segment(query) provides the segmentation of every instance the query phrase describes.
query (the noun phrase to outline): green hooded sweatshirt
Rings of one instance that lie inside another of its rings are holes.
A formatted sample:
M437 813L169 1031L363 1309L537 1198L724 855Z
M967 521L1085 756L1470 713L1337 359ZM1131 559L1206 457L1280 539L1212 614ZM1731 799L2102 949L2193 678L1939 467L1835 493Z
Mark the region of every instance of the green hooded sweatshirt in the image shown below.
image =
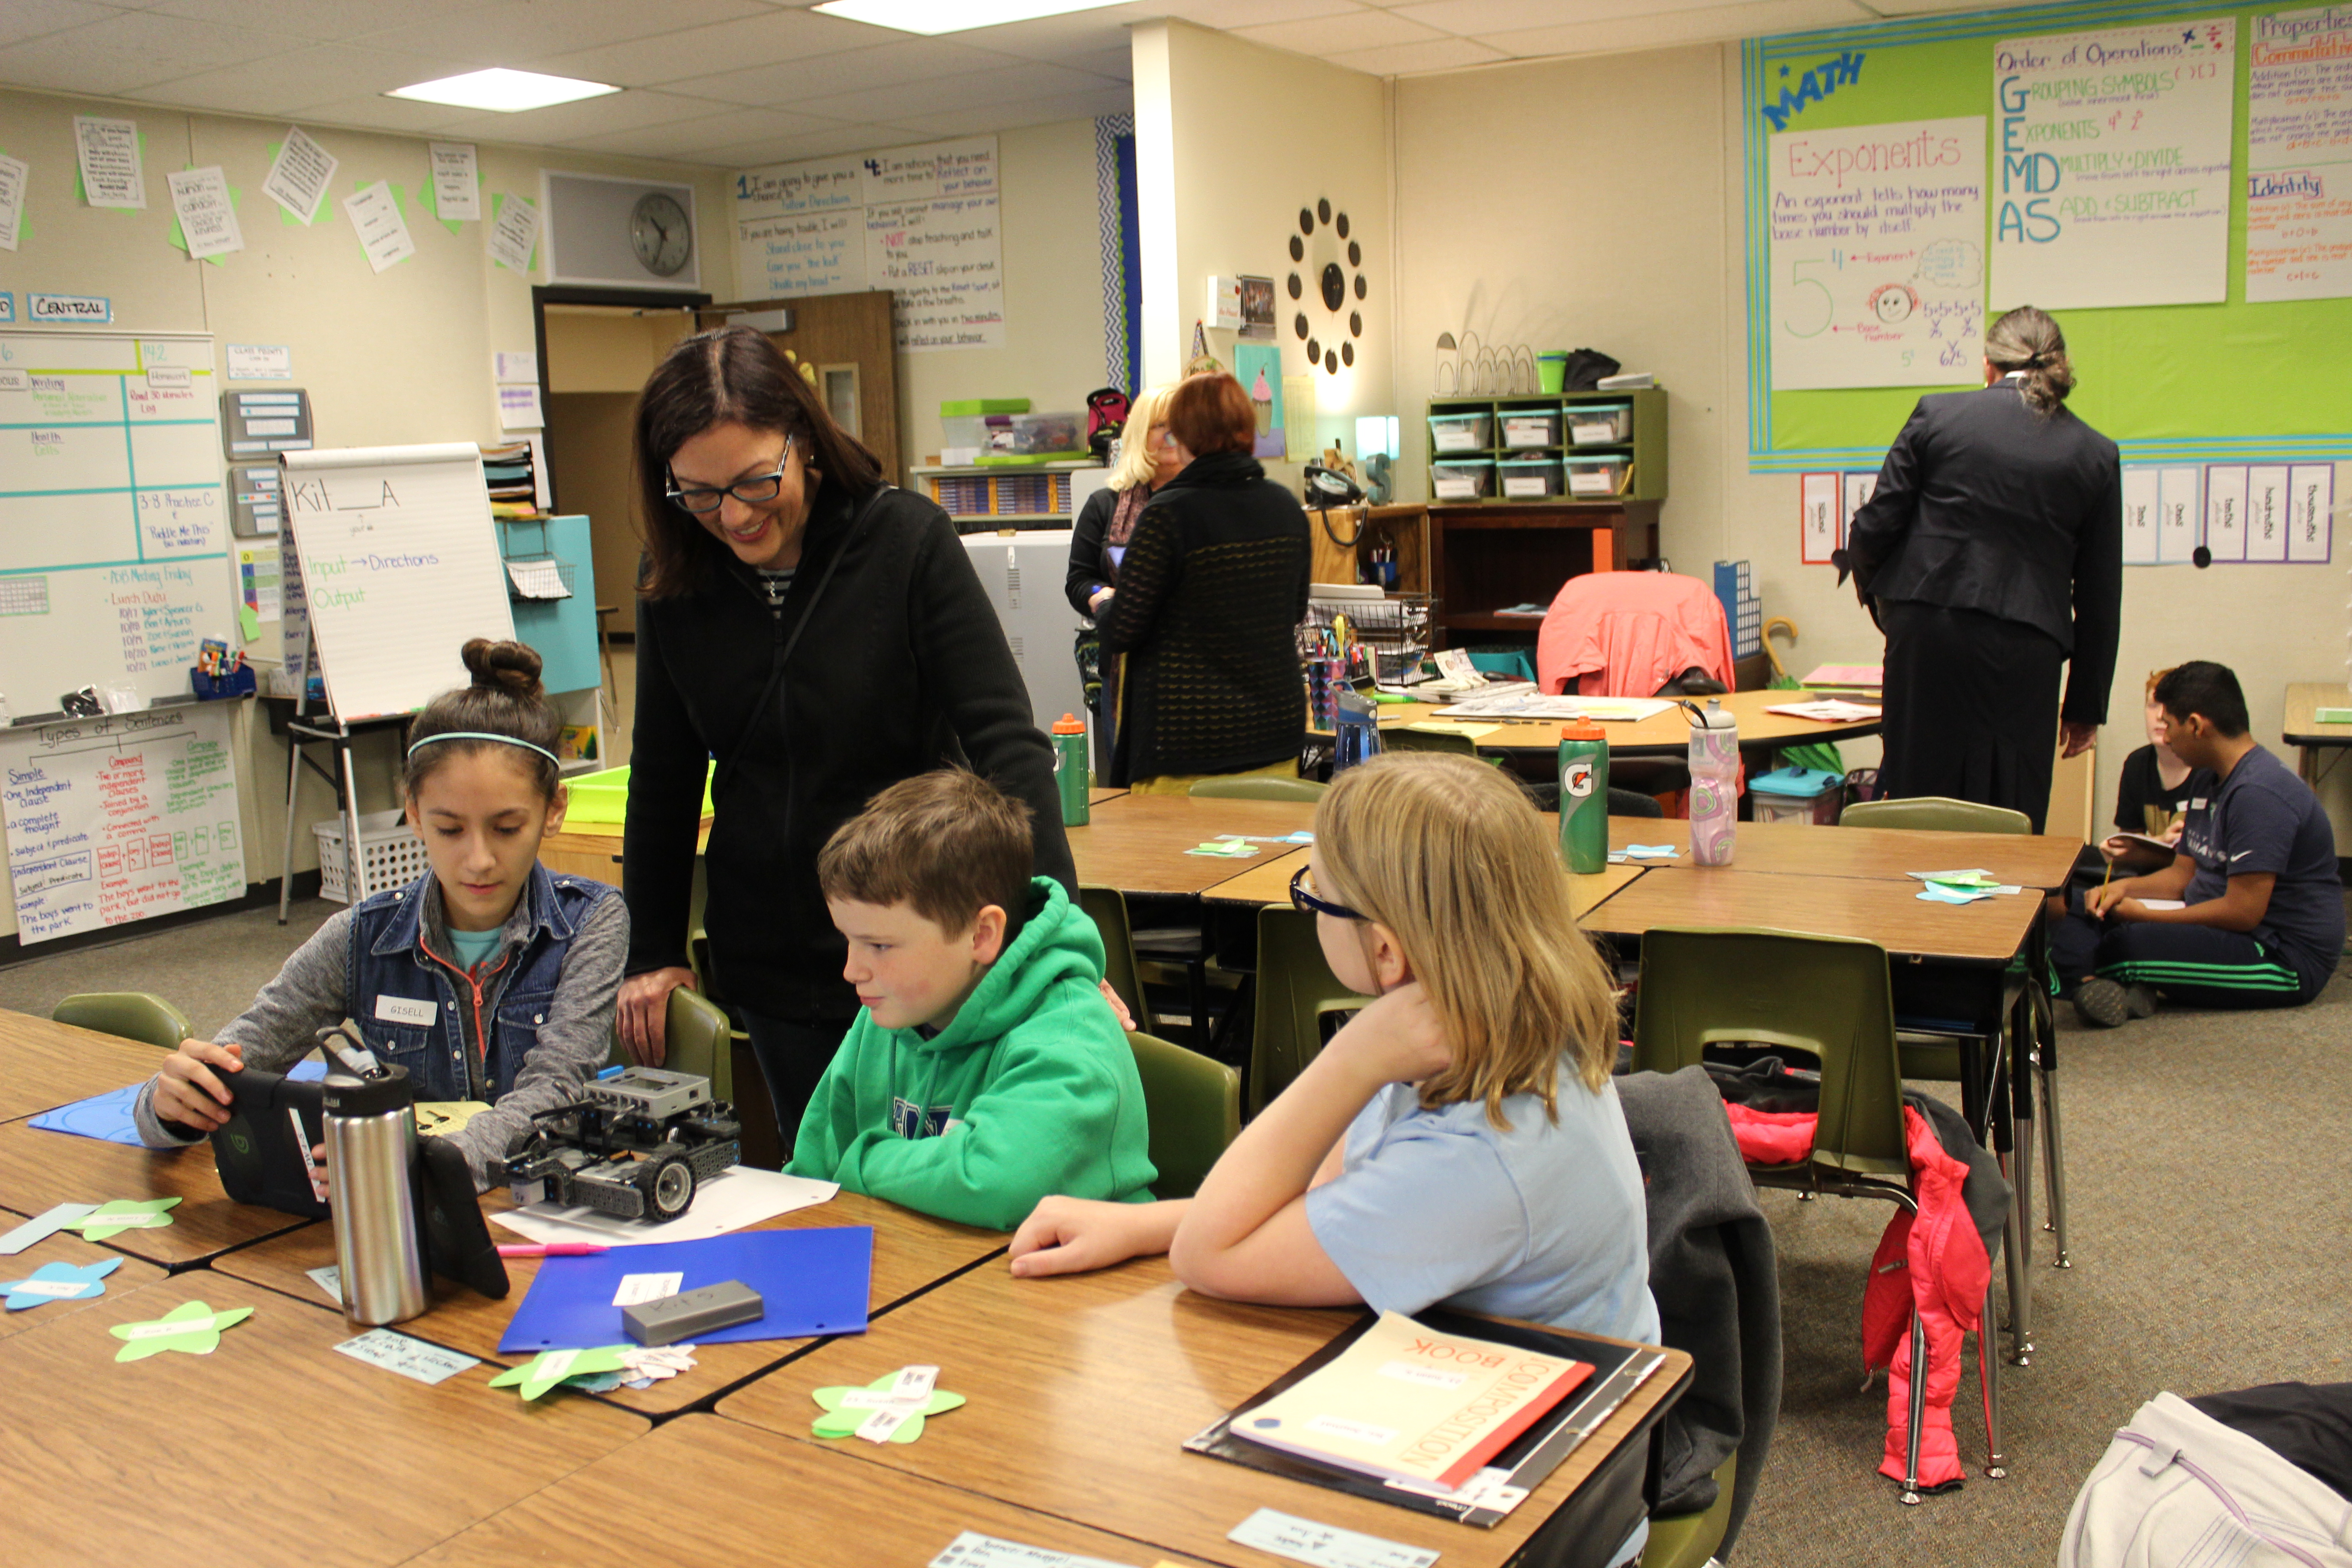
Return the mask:
M1000 1230L1012 1230L1047 1195L1147 1202L1156 1173L1149 1158L1146 1106L1131 1048L1099 989L1105 950L1093 922L1051 879L1033 879L1028 920L945 1028L928 1040L915 1029L884 1029L862 1009L814 1092L787 1170L954 1221Z

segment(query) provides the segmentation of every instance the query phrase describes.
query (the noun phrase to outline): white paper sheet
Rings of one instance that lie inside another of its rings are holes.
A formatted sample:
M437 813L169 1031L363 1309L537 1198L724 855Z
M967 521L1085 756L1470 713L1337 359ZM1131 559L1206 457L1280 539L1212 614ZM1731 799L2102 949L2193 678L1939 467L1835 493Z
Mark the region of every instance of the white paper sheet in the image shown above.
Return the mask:
M304 225L313 223L321 201L339 165L339 161L298 127L290 127L264 183L262 190Z
M1823 721L1856 721L1881 717L1881 709L1832 699L1769 707L1766 711Z
M435 215L445 220L478 220L481 217L477 149L473 143L428 142Z
M2244 294L2250 302L2352 296L2352 7L2334 5L2252 17L2247 102L2247 224Z
M707 1238L738 1230L774 1216L829 1201L839 1192L838 1184L738 1166L701 1184L687 1214L673 1221L651 1225L581 1207L540 1203L488 1215L493 1222L535 1243L583 1242L613 1247Z
M494 353L494 382L501 384L538 384L539 378L537 353L531 351L500 351Z
M497 387L501 429L506 431L543 429L546 422L536 382L521 384L501 384Z
M1831 564L1832 552L1844 543L1845 520L1843 510L1844 492L1842 474L1836 472L1808 473L1801 476L1801 561L1807 564Z
M379 273L415 254L415 243L400 207L386 181L379 181L345 199L342 204L373 271Z
M15 253L18 247L23 205L29 173L29 165L20 159L0 155L0 248Z
M507 195L499 205L497 216L489 227L486 243L494 263L519 273L528 272L540 234L541 216L536 205L522 197Z
M245 243L224 172L218 165L205 168L168 173L166 177L173 205L191 257L196 260L245 249Z
M89 116L76 116L73 120L78 157L86 199L91 207L145 209L146 204L139 135L136 121Z

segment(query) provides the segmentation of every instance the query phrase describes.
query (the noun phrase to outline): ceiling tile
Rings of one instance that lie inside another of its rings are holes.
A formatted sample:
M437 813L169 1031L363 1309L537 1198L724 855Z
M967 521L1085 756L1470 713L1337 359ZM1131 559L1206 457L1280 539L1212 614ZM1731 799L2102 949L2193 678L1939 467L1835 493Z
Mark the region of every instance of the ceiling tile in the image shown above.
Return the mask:
M1345 15L1367 8L1352 0L1171 0L1164 9L1168 15L1208 27L1222 29L1297 21L1317 17Z
M383 31L390 20L405 25L464 9L478 0L403 0L396 12L389 12L381 0L138 0L142 9L213 24L253 27L295 37L337 42Z
M693 28L671 31L625 42L506 63L625 86L654 86L875 46L898 36L885 30L803 10L785 9Z
M794 111L814 114L838 121L852 121L883 108L893 114L892 123L913 124L917 119L992 105L1023 102L1078 92L1097 91L1111 84L1102 79L1052 65L1026 62L925 82L898 103L883 105L869 92L855 92L794 100L788 106Z
M1071 68L1085 71L1111 79L1126 82L1132 80L1132 53L1130 48L1124 46L1117 49L1091 55L1076 56L1058 62Z
M468 113L445 127L454 133L510 142L549 144L708 116L724 107L710 101L658 91L630 89L613 95L514 113Z
M1868 0L1869 9L1886 16L1898 16L1943 12L1980 10L1986 8L1986 0ZM2012 0L2015 5L2029 6L2060 4L2064 0Z
M1408 0L1390 6L1391 13L1454 35L1468 36L1555 26L1562 22L1563 7L1559 0ZM1581 4L1576 12L1580 19L1596 15L1592 5ZM1675 0L1677 5L1686 5L1689 0Z
M404 20L397 26L365 37L380 47L460 60L468 68L504 65L677 31L733 18L761 15L771 8L753 0L659 0L656 5L639 0L503 0L468 11L456 22ZM386 16L404 15L388 6Z
M1466 38L1445 37L1429 43L1391 46L1321 56L1328 63L1376 76L1386 77L1455 69L1499 61L1510 58L1501 51Z
M919 116L900 122L909 129L940 137L966 136L1132 111L1132 93L1121 89L1087 93L1063 95L1050 99Z
M1148 4L1136 3L1072 13L952 34L954 41L1024 58L1069 63L1075 58L1112 49L1128 50L1128 30L1134 23L1166 14L1162 8Z
M298 115L287 116L308 129L336 125L364 129L424 134L437 132L454 122L476 118L471 110L375 95L367 95L308 106ZM504 140L485 135L484 140Z
M290 41L256 30L219 26L140 12L122 12L91 23L0 48L0 83L99 94L122 93L155 82L286 51Z
M1517 58L1567 57L1639 50L1702 42L1725 41L1777 33L1868 23L1874 16L1853 0L1752 0L1746 4L1643 14L1618 13L1581 24L1483 35L1476 40ZM1603 0L1607 4L1623 5L1625 0Z
M756 140L775 139L839 129L839 122L767 110L738 109L698 119L573 139L563 146L644 157L675 157Z
M1008 57L941 39L908 38L879 47L812 59L782 62L698 79L692 86L698 95L731 103L798 110L797 99L869 91L967 72L981 72L1014 64ZM916 113L929 106L920 95L899 95L866 103L856 118L889 114L901 110Z
M267 58L162 82L132 93L133 97L186 108L266 115L287 114L321 103L370 94L425 79L434 68L431 62L380 50L331 44L312 46Z
M750 169L770 164L866 152L909 144L924 140L920 134L893 126L859 125L781 139L749 142L692 156L685 161L714 164L731 169Z
M0 45L33 38L119 15L119 7L89 3L85 0L10 0L0 7Z
M1438 30L1377 10L1362 9L1358 14L1234 28L1234 36L1276 47L1319 57L1340 50L1360 50L1381 47L1431 42L1447 36Z

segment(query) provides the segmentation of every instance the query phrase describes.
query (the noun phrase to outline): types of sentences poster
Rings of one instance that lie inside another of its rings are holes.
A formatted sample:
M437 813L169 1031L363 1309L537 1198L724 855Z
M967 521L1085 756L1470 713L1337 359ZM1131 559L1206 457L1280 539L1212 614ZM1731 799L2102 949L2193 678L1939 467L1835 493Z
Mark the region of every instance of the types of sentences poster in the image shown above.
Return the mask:
M432 173L433 205L436 215L445 220L477 221L481 217L477 149L474 144L436 142L427 143Z
M751 298L783 298L877 288L893 289L896 345L906 353L1003 345L1003 314L996 139L989 136L750 170L736 174L739 278Z
M239 815L226 703L17 729L0 736L1 796L20 939L26 943L226 900L245 891Z
M342 205L373 272L380 274L390 267L415 255L415 247L400 205L387 182L378 181L344 200Z
M76 115L73 121L79 164L85 197L91 207L143 209L146 205L139 132L133 121Z
M496 264L520 274L529 272L539 237L542 220L538 206L528 199L509 195L499 197L494 205L495 216L485 240L490 256Z
M2255 16L2249 64L2246 299L2253 302L2352 296L2352 5Z
M1973 117L1789 132L1769 137L1773 390L1972 384L1979 378L1984 311L1985 121Z
M314 221L319 208L340 162L298 127L289 126L263 185L263 191L305 226Z
M1996 46L1996 176L1990 293L1997 310L2028 302L2051 310L2222 301L2226 299L2236 23L2225 16L2008 41Z
M233 200L221 167L215 167L168 173L165 178L190 257L198 260L245 249Z

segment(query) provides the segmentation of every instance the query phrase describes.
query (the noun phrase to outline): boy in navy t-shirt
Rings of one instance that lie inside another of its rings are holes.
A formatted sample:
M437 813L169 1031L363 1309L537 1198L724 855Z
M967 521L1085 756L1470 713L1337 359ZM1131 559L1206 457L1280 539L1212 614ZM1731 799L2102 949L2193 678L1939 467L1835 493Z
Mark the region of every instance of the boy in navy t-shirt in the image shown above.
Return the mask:
M2312 1000L2336 965L2346 937L2344 895L2330 825L2312 791L2251 737L2242 690L2231 669L2209 661L2192 661L2167 673L2153 693L2166 712L2168 745L2210 793L2191 795L2179 853L2168 868L2095 888L2049 933L2052 960L2062 984L2072 984L2076 1013L2087 1024L2108 1027L2153 1012L2155 991L2192 1005L2245 1007L2296 1005ZM2151 908L2150 900L2180 900L2182 908Z

